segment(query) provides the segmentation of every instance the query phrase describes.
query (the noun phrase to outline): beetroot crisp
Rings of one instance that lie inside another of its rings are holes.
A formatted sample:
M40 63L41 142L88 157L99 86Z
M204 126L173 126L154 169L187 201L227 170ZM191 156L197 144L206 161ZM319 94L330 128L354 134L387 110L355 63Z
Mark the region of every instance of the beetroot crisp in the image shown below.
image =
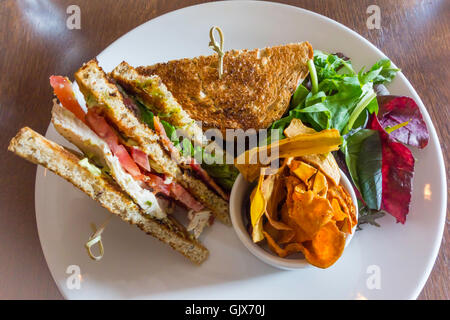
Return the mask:
M407 147L400 143L395 141L392 136L387 133L383 128L375 115L373 115L368 126L370 129L377 130L380 135L382 146L382 198L381 209L387 212L396 218L398 222L405 223L408 212L411 199L412 187L412 181L414 170L414 158L411 152Z

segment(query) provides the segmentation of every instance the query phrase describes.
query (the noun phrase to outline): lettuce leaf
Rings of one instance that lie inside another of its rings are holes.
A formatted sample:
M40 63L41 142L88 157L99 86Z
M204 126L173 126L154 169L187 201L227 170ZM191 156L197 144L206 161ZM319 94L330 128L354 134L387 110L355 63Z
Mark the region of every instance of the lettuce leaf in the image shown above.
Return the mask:
M382 59L376 63L366 72L362 69L356 74L350 61L343 55L329 54L316 50L314 54L314 64L309 64L310 74L314 75L311 80L306 79L304 83L318 81L318 91L309 91L303 84L298 87L292 98L288 114L272 124L271 129L278 129L281 134L293 118L298 118L312 126L315 130L319 131L330 128L338 129L342 135L356 128L362 127L367 123L368 115L378 112L378 105L373 85L390 82L398 70L392 66L389 60Z

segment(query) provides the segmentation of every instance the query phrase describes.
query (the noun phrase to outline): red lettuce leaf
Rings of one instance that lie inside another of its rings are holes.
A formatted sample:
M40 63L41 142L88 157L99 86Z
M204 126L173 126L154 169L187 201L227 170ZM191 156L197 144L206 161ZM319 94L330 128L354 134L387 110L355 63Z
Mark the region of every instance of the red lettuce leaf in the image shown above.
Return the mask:
M390 127L409 121L407 125L396 130L390 133L390 136L407 145L423 148L428 144L429 136L426 124L423 119L419 108L412 98L400 96L390 96L379 96L377 97L379 108L378 116L379 122L383 128Z
M414 164L415 160L411 152L407 147L400 143L395 141L382 127L376 116L373 115L368 128L379 131L382 145L382 198L381 209L387 212L396 218L398 222L405 223L408 212L411 199L412 187L412 182L414 170Z

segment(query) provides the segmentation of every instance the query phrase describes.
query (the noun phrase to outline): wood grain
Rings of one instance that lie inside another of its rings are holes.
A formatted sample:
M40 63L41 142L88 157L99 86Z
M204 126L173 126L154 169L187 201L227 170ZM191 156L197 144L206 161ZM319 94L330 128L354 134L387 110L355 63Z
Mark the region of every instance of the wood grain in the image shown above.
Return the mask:
M36 167L5 152L8 141L22 126L27 125L43 133L49 124L52 93L48 84L48 77L52 74L71 74L84 62L95 56L117 38L146 21L170 11L206 1L91 0L31 1L2 0L0 5L0 147L5 153L0 159L0 299L62 299L46 265L38 237L34 211L34 186ZM280 1L280 2L308 9L329 17L355 30L374 44L392 59L403 71L423 100L438 131L447 167L449 163L449 111L450 91L447 83L450 79L450 70L447 65L450 60L450 1L444 0L377 0L376 4L381 8L381 30L369 30L366 26L366 8L375 2L370 0L353 1L321 0ZM429 279L420 295L419 299L449 299L449 274L448 259L450 252L448 218L438 258ZM82 9L81 30L67 30L66 25L66 7L74 3Z

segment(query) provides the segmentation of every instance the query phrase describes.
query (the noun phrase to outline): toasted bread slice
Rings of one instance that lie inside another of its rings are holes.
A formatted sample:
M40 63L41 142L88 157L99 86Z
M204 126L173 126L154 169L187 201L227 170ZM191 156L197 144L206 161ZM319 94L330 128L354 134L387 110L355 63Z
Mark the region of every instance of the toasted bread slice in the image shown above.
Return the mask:
M115 68L110 74L113 79L128 92L132 94L144 105L148 108L161 119L170 123L174 126L183 131L184 136L195 142L198 145L203 145L206 140L201 129L176 100L161 80L157 75L145 76L141 75L132 67L128 63L124 61Z
M143 152L147 154L151 161L151 166L160 172L172 177L185 188L199 201L206 207L222 222L227 225L231 225L228 209L228 203L207 187L204 182L196 178L188 171L183 172L175 161L168 156L159 143L159 136L150 128L138 119L136 115L128 109L123 100L123 96L119 91L116 85L109 81L106 75L96 60L92 60L84 64L75 74L75 78L79 86L81 91L84 95L88 105L100 106L107 117L124 136L135 141Z
M225 52L223 64L223 76L219 80L218 73L218 55L202 56L191 59L174 60L145 67L138 67L137 71L144 76L158 75L169 90L187 113L194 119L202 122L202 129L216 128L225 133L225 129L259 129L266 128L285 113L289 105L291 95L308 74L307 61L313 57L313 50L309 42L301 42L261 49L233 51Z
M209 256L209 251L196 240L169 218L158 220L145 215L137 205L111 180L101 175L97 176L79 164L80 158L54 142L48 140L28 127L23 127L11 141L8 150L13 152L29 161L43 166L65 179L94 199L111 212L130 224L136 225L145 232L166 243L196 264L200 264Z

